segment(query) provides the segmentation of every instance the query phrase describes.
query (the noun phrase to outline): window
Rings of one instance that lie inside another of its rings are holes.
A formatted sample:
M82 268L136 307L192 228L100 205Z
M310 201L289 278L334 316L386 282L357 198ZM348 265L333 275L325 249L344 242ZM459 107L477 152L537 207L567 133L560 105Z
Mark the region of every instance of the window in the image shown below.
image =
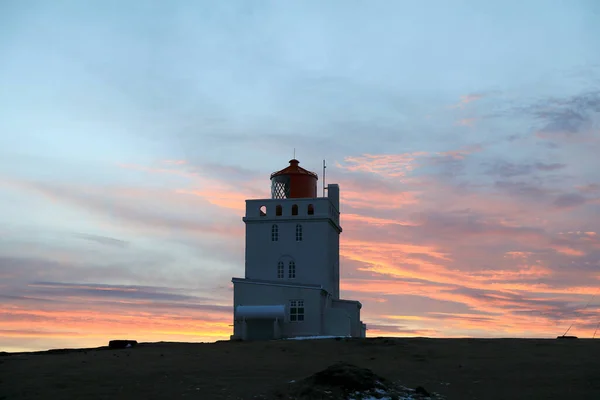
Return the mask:
M284 277L284 265L283 261L279 261L277 267L277 278L279 279L283 279Z
M303 240L303 236L302 225L298 224L296 226L296 242L301 241Z
M304 301L302 300L291 300L290 303L290 307L289 314L291 323L292 322L300 322L304 321Z
M266 216L266 205L265 207L264 205L259 208L259 212L261 217L264 216Z
M277 205L276 208L276 216L281 216L282 214L282 207L281 205Z
M273 242L278 241L279 236L278 225L274 224L273 226L272 224L272 240Z
M298 205L294 204L293 206L292 204L292 215L298 215Z
M288 267L288 277L289 279L293 279L296 278L296 268L295 261L290 261Z
M307 211L308 215L314 215L314 208L313 204L309 204L308 206L308 210Z

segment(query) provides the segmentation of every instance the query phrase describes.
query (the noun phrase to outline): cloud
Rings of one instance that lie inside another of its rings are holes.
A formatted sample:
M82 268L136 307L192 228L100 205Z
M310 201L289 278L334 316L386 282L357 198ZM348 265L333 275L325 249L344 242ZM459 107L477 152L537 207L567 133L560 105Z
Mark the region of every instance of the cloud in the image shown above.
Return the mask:
M541 139L567 139L571 140L589 137L592 132L596 113L600 112L600 91L592 91L561 99L551 98L535 103L526 109L536 120L540 121L544 125L536 131L536 136Z
M460 126L464 126L473 127L475 124L477 120L477 118L464 118L460 119L454 124Z
M187 179L187 188L178 188L174 193L189 194L199 197L204 201L218 207L233 210L240 212L245 210L245 198L268 197L268 191L260 189L262 180L258 173L244 168L211 163L205 163L197 165L187 162L183 164L179 164L165 168L161 166L150 166L131 164L117 164L120 168L160 175L180 176Z
M369 154L365 154L358 156L346 156L343 163L336 163L336 167L342 170L352 173L363 173L375 176L384 179L396 179L399 181L403 181L418 169L425 169L429 167L438 167L442 173L458 162L463 161L469 155L482 151L482 147L478 144L474 144L460 149L436 152L418 152L395 154L381 154L377 155Z
M464 20L464 10L454 6L443 9L374 7L366 8L281 5L238 8L228 3L210 14L196 8L165 30L148 8L146 18L128 21L122 9L85 10L75 13L57 8L15 15L40 29L37 35L16 32L0 82L5 113L0 130L16 134L0 138L1 193L0 198L0 296L3 305L2 328L12 333L0 345L16 348L19 331L32 346L98 345L118 334L141 340L183 340L226 339L231 332L231 276L243 273L245 199L269 197L268 174L284 166L295 148L303 165L320 167L321 159L332 160L326 180L341 184L343 294L364 301L363 318L371 327L369 334L457 336L556 336L554 329L575 314L579 337L587 334L593 315L578 311L598 285L600 265L598 159L599 148L597 71L587 66L575 79L564 74L589 59L598 45L581 25L581 18L564 18L586 10L570 5L534 21L484 12L483 35L447 27L449 20ZM418 63L403 63L404 54L412 54ZM557 59L556 47L571 53ZM522 53L520 62L502 65ZM443 41L431 27L445 31ZM447 53L459 54L448 63ZM312 20L308 31L301 21Z
M544 172L557 171L565 168L567 165L560 163L545 163L541 162L531 163L514 163L503 160L500 160L493 163L485 163L487 166L486 174L494 176L499 176L503 178L510 178L518 176L528 175L539 171Z
M57 182L51 183L40 181L22 181L11 181L15 187L36 192L46 197L77 206L82 209L91 211L104 217L129 223L133 227L138 227L150 231L159 229L165 231L193 231L210 234L227 235L240 227L224 225L223 220L217 222L198 218L199 212L191 213L191 203L185 201L184 197L191 192L180 190L173 190L168 198L169 203L184 206L190 210L186 214L184 208L170 208L164 203L151 207L151 199L139 204L139 199L135 198L136 190L129 191L127 187L121 192L117 189L92 186L62 184ZM190 191L204 200L213 192ZM207 205L198 200L197 204L198 210ZM218 207L219 201L214 199L209 203ZM222 200L227 198L225 193L216 198ZM225 209L230 204L225 201ZM104 238L103 243L109 242ZM203 216L208 217L206 211ZM92 240L89 236L84 238ZM96 236L95 241L99 241Z
M480 92L482 93L473 93L465 95L460 96L460 98L459 102L449 107L452 108L458 108L463 109L469 104L479 100L486 96L486 95L490 93L486 93Z
M569 137L579 133L585 128L589 128L589 119L581 113L571 110L564 110L566 111L540 112L539 116L540 119L548 120L545 126L540 129L536 134L537 137L544 139L548 139L563 136Z
M553 225L552 201L567 193L563 187L549 186L547 181L518 174L519 182L510 181L514 172L562 172L565 168L558 163L498 161L496 173L505 179L480 185L447 179L447 166L456 163L467 169L474 154L485 151L480 145L471 145L459 149L418 154L354 156L330 171L341 185L344 211L341 218L345 229L341 241L343 296L364 301L363 318L371 327L369 335L466 336L489 335L489 324L499 327L493 333L502 336L536 336L554 334L553 329L566 318L574 316L578 329L588 329L589 312L580 312L577 302L594 291L597 271L591 265L598 243L594 234L600 227L589 223L580 235L557 233L565 230ZM56 320L69 320L68 332L104 332L97 326L82 323L83 311L75 306L84 301L96 304L94 320L117 325L116 332L125 332L129 323L147 330L149 339L168 337L186 338L196 329L211 333L202 337L225 338L230 334L230 287L222 288L214 299L201 293L210 293L210 289L204 288L196 293L162 286L122 285L79 275L74 267L59 275L33 275L19 291L4 294L11 296L10 305L21 307L4 316L12 325L8 329L18 329L28 317L38 322L51 333ZM222 184L230 200L211 203L206 200L208 194L222 182L203 178L220 169L201 171L192 162L161 168L138 166L136 171L160 177L174 175L185 178L174 187L165 188L165 209L176 208L176 222L200 205L214 212L229 212L240 197L253 196L227 183ZM148 205L144 189L113 188L105 195L100 188L64 186L47 188L34 183L36 193L48 193L54 198L96 212L102 211L86 203L110 202L111 207L128 207L142 200ZM221 233L227 240L243 243L242 229ZM168 225L181 233L184 242L197 230L180 227ZM407 315L409 309L419 310L419 319L394 319ZM565 277L562 269L565 264L578 275ZM109 309L119 309L119 317L111 316ZM16 277L9 268L8 273L23 282L24 272ZM388 159L397 161L388 169L384 168ZM186 313L193 315L199 322L186 319ZM117 251L131 251L134 243L128 246ZM135 313L150 313L142 318L135 317ZM161 216L162 208L152 210ZM539 206L544 198L548 207ZM580 219L569 222L576 227ZM155 317L159 323L149 326ZM131 215L121 217L130 222ZM244 170L231 172L244 175Z
M384 336L403 337L434 337L438 335L439 331L434 330L420 329L413 329L407 328L403 326L394 325L376 324L371 324L368 326L368 330L371 337L375 336L379 336L386 337Z
M351 172L364 172L393 178L406 176L406 174L414 169L417 158L428 155L428 153L422 152L414 153L394 154L386 155L378 155L366 154L359 156L349 156L344 158L345 165L337 163L336 166Z
M173 290L165 287L156 287L132 285L87 284L75 283L51 282L33 282L27 285L27 292L39 297L40 295L49 294L56 294L67 297L84 297L111 298L137 300L160 301L190 301L195 302L208 300L205 298L200 298L196 296L184 295L176 293L172 293Z
M87 234L79 233L75 233L74 236L82 239L98 243L104 245L120 247L127 247L129 244L129 242L122 240L104 236L98 235Z
M67 347L77 347L87 343L91 346L103 345L115 335L126 335L130 338L132 330L137 332L134 338L139 341L182 340L208 341L227 336L230 330L229 324L230 306L216 303L215 298L203 297L185 293L189 290L175 288L131 285L116 285L89 283L33 282L24 287L13 287L9 290L17 295L4 296L4 306L0 313L0 321L3 327L0 346L17 352L19 344L10 340L15 337L25 338L32 341L27 349L45 349L48 344L34 344L41 339L51 337L67 339L78 345ZM35 326L35 329L23 329L24 326Z
M545 201L547 198L556 193L556 190L549 189L544 187L537 182L535 183L523 181L518 182L501 180L495 182L494 186L502 191L514 196L524 197L529 199Z
M577 189L581 192L586 193L596 193L600 192L600 184L599 184L594 183L590 184L578 186L575 188Z
M351 218L346 221L341 253L346 266L351 265L351 270L345 272L342 286L345 296L361 298L370 293L376 293L387 301L370 304L364 310L381 309L386 304L395 305L399 314L398 304L411 304L423 319L411 321L401 329L430 329L432 335L440 332L467 335L485 335L490 324L498 327L496 334L502 336L521 335L534 337L553 335L556 322L573 317L580 331L588 329L590 313L578 311L581 306L575 305L582 297L594 293L595 270L588 260L593 260L597 245L589 241L595 235L564 235L551 228L555 215L551 201L564 192L562 188L551 189L539 183L500 181L490 187L471 185L459 186L441 182L440 174L427 176L428 186L419 186L422 181L408 181L394 190L411 190L417 185L420 193L417 201L395 210L354 209L357 215L367 214L377 218L373 222L368 218ZM425 310L415 308L416 298L436 300L429 310L439 312L443 304L452 304L447 319L433 314L429 320ZM530 171L563 170L563 166L537 162L522 163ZM387 326L390 334L394 331L393 324L386 323L381 315L368 314L367 319L377 325ZM471 313L493 313L487 320L457 312L462 305ZM537 310L535 326L528 327L531 310ZM360 179L382 179L379 174L373 173ZM563 270L563 265L570 265L570 271L578 271L576 276ZM541 207L539 200L544 200L546 207ZM523 202L524 197L535 201ZM500 193L491 188L504 189Z
M571 208L575 207L580 206L586 203L586 198L581 195L577 193L569 193L565 194L561 194L554 200L553 204L558 208L564 209L565 208Z

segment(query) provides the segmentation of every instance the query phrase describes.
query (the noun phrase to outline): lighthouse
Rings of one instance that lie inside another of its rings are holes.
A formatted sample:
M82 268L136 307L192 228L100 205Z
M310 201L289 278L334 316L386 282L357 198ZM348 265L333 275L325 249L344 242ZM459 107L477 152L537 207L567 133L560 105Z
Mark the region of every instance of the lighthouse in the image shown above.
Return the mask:
M361 302L340 299L340 268L339 243L342 230L340 223L340 190L338 184L328 184L326 197L317 197L317 174L300 167L298 159L291 159L287 167L271 174L271 199L246 199L245 224L245 276L232 278L233 287L234 325L232 339L253 340L267 340L306 336L342 336L365 337L366 326L360 319Z

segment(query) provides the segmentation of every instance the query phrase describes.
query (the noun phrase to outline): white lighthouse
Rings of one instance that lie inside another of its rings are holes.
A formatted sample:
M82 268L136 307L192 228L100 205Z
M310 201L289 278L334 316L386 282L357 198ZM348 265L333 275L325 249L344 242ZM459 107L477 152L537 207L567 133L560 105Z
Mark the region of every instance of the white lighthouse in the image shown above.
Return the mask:
M288 167L271 175L271 198L246 200L246 212L243 220L246 225L245 278L232 278L234 289L234 331L231 339L256 340L266 340L302 336L342 336L365 337L366 327L360 319L361 302L339 299L339 240L341 232L339 206L340 202L339 187L336 183L328 185L328 197L317 197L317 175L299 166L299 160L293 159Z

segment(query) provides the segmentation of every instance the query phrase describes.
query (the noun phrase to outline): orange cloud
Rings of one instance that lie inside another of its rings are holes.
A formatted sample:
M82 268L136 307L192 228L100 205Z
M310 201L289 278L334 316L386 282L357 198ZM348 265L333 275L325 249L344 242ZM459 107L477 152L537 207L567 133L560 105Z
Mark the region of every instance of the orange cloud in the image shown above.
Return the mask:
M564 283L560 271L553 266L551 256L582 256L599 243L593 230L567 232L559 238L552 233L552 222L561 218L545 212L538 202L527 203L517 198L474 190L459 190L450 183L431 177L410 178L417 168L443 160L461 160L482 148L474 146L445 152L418 152L395 155L364 155L346 158L340 167L344 173L340 182L343 207L353 207L352 212L341 216L345 231L341 238L342 269L352 264L353 279L342 279L341 289L360 294L350 297L374 303L363 309L363 320L377 327L369 330L369 335L414 336L547 335L556 328L557 318L571 310L567 307L594 293L596 282ZM151 302L119 300L119 314L109 310L116 304L97 300L92 311L74 309L49 311L10 307L3 309L8 335L14 338L19 332L31 338L69 339L74 343L103 344L114 335L126 335L139 340L214 340L229 337L231 316L229 312L154 310ZM268 197L268 186L262 181L241 186L197 172L184 160L168 160L151 167L121 164L120 168L151 174L154 181L165 179L165 189L84 187L81 191L94 196L104 194L143 206L162 204L166 209L179 210L185 206L195 214L222 215L243 214L247 198ZM193 232L202 231L243 241L243 224L234 230L217 222L213 225L188 227ZM414 296L454 312L411 311L403 296ZM68 187L57 186L53 188L43 187L49 197L60 198ZM90 301L78 296L64 296L68 301L84 304ZM585 313L581 312L575 321L582 326L586 323ZM77 198L78 204L89 202L89 198ZM104 290L82 285L80 289ZM361 172L370 176L363 183ZM34 325L36 330L24 329Z
M418 224L412 221L401 221L393 219L389 219L372 217L356 214L344 214L342 215L344 225L347 225L347 222L354 223L365 223L371 225L379 226L390 225L413 226L417 226Z
M459 102L455 104L450 106L450 108L459 108L463 109L464 108L470 103L474 102L483 98L483 94L466 94L468 95L464 95L460 96L460 98Z
M26 337L30 344L25 348L10 349L7 351L32 350L46 350L48 337L68 339L68 348L105 346L109 340L119 337L125 337L144 342L171 341L211 341L228 339L232 329L230 315L223 313L197 312L190 309L183 315L178 315L171 312L165 313L154 311L147 312L127 311L127 307L119 307L118 312L104 309L95 305L91 309L62 311L57 310L47 311L16 307L0 310L0 318L3 322L0 332L0 346L6 349L6 345L2 345L3 341L12 337L19 338ZM147 310L151 310L153 305L149 304Z
M466 126L473 127L477 119L475 118L463 118L459 120L454 124L461 126Z
M349 206L355 208L359 208L372 210L376 209L385 210L391 210L400 208L405 206L418 204L418 192L381 193L370 193L362 191L358 191L354 190L350 187L341 194L341 201L344 206ZM342 185L343 181L339 184Z
M570 247L564 246L552 246L552 247L556 252L567 255L572 256L577 256L577 257L585 255L585 252Z
M162 163L170 165L182 165L187 164L187 161L185 160L163 160Z
M415 168L414 164L417 158L423 156L430 154L426 152L409 153L384 155L366 154L354 157L353 156L345 157L344 161L347 165L343 166L337 162L336 167L352 172L366 172L388 177L403 177Z
M479 100L484 97L483 94L470 94L466 95L460 96L460 101L448 107L454 109L458 108L461 109L465 109L467 106L469 104ZM464 126L473 127L478 118L472 117L462 118L456 121L454 125L460 126Z
M532 255L533 253L531 252L515 251L505 252L505 257L518 258L526 258Z
M344 158L344 164L336 163L336 167L349 172L362 172L371 174L385 178L393 178L402 182L412 182L406 180L409 174L418 168L434 163L441 158L449 157L453 159L464 159L466 155L481 151L481 146L475 145L461 149L442 152L418 152L395 154L363 154L359 156L349 156Z
M189 179L188 188L181 188L176 190L175 193L196 196L215 206L240 212L245 212L245 200L256 196L257 192L257 188L264 186L269 187L261 183L251 181L243 185L234 182L230 183L225 180L220 180L181 168L182 165L188 164L180 161L168 163L175 168L159 168L128 164L117 164L122 168L135 170L157 174L166 174L182 176ZM271 197L267 194L267 190L262 190L262 197Z

